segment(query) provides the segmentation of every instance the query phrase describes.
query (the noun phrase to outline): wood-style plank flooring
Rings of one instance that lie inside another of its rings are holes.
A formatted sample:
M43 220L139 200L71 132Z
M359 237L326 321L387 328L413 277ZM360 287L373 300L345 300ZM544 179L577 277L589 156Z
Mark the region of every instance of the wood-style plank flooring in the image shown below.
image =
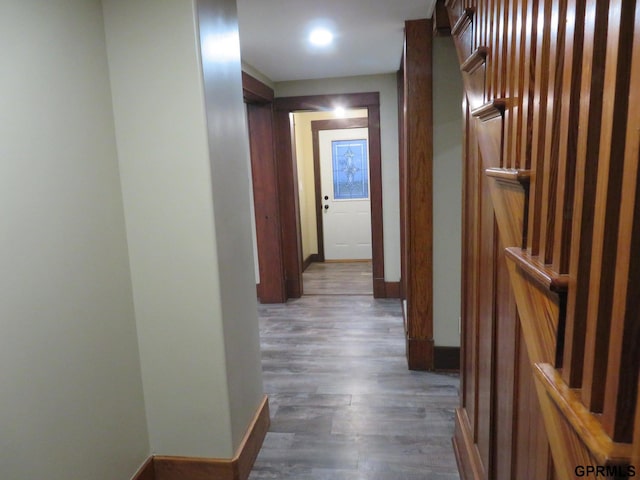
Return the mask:
M305 295L325 295L329 294L344 295L373 295L373 283L372 262L368 262L312 263L303 273L303 287Z
M459 479L451 443L454 409L458 403L458 376L452 375L408 371L406 367L401 309L399 300L374 300L371 295L329 295L315 294L280 305L263 305L259 306L265 390L270 398L271 426L249 479L311 480L394 480ZM324 271L328 282L338 282Z

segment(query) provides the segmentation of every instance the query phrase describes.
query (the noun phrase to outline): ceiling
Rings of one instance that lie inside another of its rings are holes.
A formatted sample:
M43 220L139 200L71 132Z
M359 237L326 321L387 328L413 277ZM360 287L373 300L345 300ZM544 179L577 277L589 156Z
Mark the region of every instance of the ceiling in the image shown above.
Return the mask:
M282 81L327 78L395 72L399 68L402 51L404 21L410 19L431 18L436 0L237 0L242 58L247 63L275 82ZM334 32L335 38L332 46L323 50L309 45L307 38L311 28L318 25L330 27Z

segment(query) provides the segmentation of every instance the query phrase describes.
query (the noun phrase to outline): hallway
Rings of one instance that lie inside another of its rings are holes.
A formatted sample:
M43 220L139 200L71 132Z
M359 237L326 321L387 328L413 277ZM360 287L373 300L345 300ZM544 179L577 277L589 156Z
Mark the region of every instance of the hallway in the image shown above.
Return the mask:
M406 367L401 308L398 300L374 300L371 295L332 295L315 294L281 304L259 306L265 392L269 395L272 423L249 480L394 480L459 479L450 439L453 434L453 412L458 403L458 377L451 375L408 371ZM346 265L333 267L325 263L321 267L323 280L330 283L337 279L330 274L332 267L344 271Z

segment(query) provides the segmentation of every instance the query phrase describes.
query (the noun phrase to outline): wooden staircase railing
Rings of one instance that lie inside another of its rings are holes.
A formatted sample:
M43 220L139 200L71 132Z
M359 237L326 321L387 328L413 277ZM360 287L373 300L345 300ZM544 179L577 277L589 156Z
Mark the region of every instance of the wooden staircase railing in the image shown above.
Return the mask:
M575 478L580 468L601 467L621 478L635 470L640 454L640 416L638 388L640 365L640 120L640 5L630 0L446 0L466 93L463 284L463 363L462 402L454 441L463 478L517 478ZM535 467L521 467L537 433L522 435L525 413L543 417L546 435L537 452L550 448L554 464L542 457ZM536 406L519 396L519 385L535 379ZM512 442L508 466L500 459L508 437ZM513 364L505 375L502 361ZM507 277L511 291L501 289ZM510 378L517 386L504 389ZM528 355L519 355L520 342ZM503 429L521 432L508 436ZM507 325L508 334L497 328Z

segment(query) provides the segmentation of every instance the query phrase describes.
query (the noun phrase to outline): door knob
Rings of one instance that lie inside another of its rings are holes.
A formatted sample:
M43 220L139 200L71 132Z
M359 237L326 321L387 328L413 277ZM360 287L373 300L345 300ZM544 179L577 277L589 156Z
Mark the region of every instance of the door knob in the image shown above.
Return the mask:
M324 209L327 210L329 209L329 205L324 205Z

